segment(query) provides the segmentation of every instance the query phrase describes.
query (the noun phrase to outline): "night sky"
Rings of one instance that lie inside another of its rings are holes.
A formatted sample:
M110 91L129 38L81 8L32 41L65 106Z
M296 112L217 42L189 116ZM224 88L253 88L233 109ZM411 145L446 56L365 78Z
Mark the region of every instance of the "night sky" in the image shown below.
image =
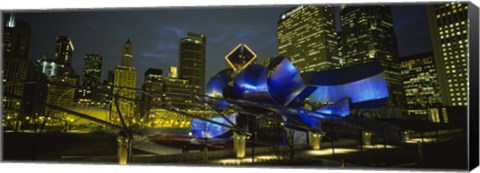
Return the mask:
M133 45L134 64L137 70L137 88L141 87L144 72L149 68L162 68L166 77L168 66L177 66L178 60L178 40L189 32L193 32L207 35L207 46L206 55L207 59L206 82L212 76L225 67L224 56L239 43L246 43L258 56L260 61L266 57L273 57L278 56L276 30L277 22L280 14L294 6L248 6L243 7L152 8L132 9L121 9L69 11L52 11L16 12L16 19L28 21L32 27L29 59L38 59L43 54L54 54L56 37L60 35L68 36L72 40L75 50L73 54L73 65L77 74L82 75L84 54L95 53L103 56L102 78L106 79L108 70L114 70L115 66L121 62L121 49L129 37ZM392 10L395 30L398 40L400 57L432 50L431 49L426 13L424 5L393 5ZM5 13L4 20L10 13Z

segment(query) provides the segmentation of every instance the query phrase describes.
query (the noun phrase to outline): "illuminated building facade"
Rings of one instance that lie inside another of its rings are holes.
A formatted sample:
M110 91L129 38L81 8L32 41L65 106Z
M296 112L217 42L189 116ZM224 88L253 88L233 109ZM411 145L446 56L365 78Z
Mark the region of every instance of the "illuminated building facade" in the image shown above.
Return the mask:
M322 7L312 6L302 6L304 5L292 9L280 15L280 19L277 23L278 46L279 56L288 57L289 59L301 73L311 71L319 71L339 68L339 59L337 55L337 45L335 25L335 17L333 7L327 5Z
M341 35L340 42L343 62L345 67L357 64L361 64L375 60L379 61L382 65L385 71L385 76L388 85L390 98L387 103L387 105L403 108L405 104L401 78L395 34L393 29L393 25L390 7L388 6L347 6L341 9Z
M97 54L86 54L84 58L84 66L82 82L83 89L80 89L77 94L78 94L78 98L79 102L88 104L91 103L93 104L100 103L101 96L97 94L99 90L101 79L102 61L103 57Z
M49 57L46 55L45 54L42 58L37 60L37 68L44 74L49 78L58 74L60 68L64 68L64 65L62 64L57 63L53 58Z
M121 64L116 66L114 74L113 89L113 95L117 94L122 97L130 99L136 99L136 90L135 92L136 84L136 71L133 65L133 49L131 41L128 39L124 45L122 52ZM118 107L128 127L129 126L134 124L138 121L135 116L135 102L132 100L128 100L123 98L118 98ZM119 116L117 111L117 107L115 103L115 97L113 97L112 101L110 121L115 124L121 124Z
M25 91L28 86L23 84L14 84L17 83L27 81L29 73L29 69L33 67L30 62L25 59L16 58L12 57L5 57L3 61L3 65L5 69L2 79L3 87L3 95L11 95L23 97ZM16 119L20 119L24 114L26 110L26 100L4 96L2 101L4 120ZM4 125L13 127L14 124Z
M28 59L28 51L30 40L31 31L31 27L29 23L24 21L15 21L13 16L14 15L10 16L10 20L4 28L3 33L3 47L4 57L14 57L24 59Z
M66 36L58 36L56 41L55 58L58 63L65 64L71 64L72 61L74 48L71 40Z
M48 59L44 59L39 62L40 67L43 73L47 75L49 82L47 86L48 89L46 102L49 104L61 107L66 108L73 106L75 97L76 89L79 83L79 76L75 74L75 71L71 64L74 48L72 41L66 36L58 36L56 42L56 46L54 60ZM54 110L47 107L45 110L45 116L49 117L51 116L64 117L65 113L61 111Z
M192 89L192 92L198 94L204 94L205 80L206 56L205 52L206 48L206 39L205 35L198 34L189 32L187 35L180 39L179 44L179 77L188 81Z
M434 59L432 51L425 53L403 57L400 65L401 69L401 73L403 80L403 85L405 92L407 114L416 116L418 117L410 117L408 118L429 119L434 122L439 118L438 113L434 113L441 104L440 90L438 82Z
M99 98L95 98L98 99L99 99L100 104L105 107L106 106L107 106L109 110L111 105L112 99L113 88L114 78L114 74L113 70L108 70L107 79L108 80L103 80L99 87L99 91L97 94Z
M163 97L164 99L164 103L178 108L188 108L192 101L190 94L192 91L190 87L189 86L189 80L179 78L178 75L177 68L173 66L169 67L169 72L167 77L165 78L164 85L165 92Z
M158 69L148 68L144 75L144 82L142 86L142 91L146 92L149 94L142 93L142 101L146 104L141 104L142 106L141 110L142 112L142 117L149 117L149 112L152 106L149 104L159 104L163 101L164 83L162 73L163 75L162 69Z
M469 54L468 53L468 3L461 3L453 2L451 3L427 5L427 11L432 42L433 54L438 75L438 80L440 87L442 102L444 106L467 106L468 104L467 98L468 88L468 75L467 62Z
M3 117L2 126L8 128L13 127L18 130L19 126L19 122L23 121L29 111L31 104L28 100L9 97L4 95L12 95L22 97L29 97L35 93L27 93L28 89L32 89L33 85L20 83L33 80L30 77L33 72L33 64L27 60L28 52L28 47L30 39L30 24L23 21L15 21L14 16L11 15L7 23L3 29L3 68L2 81L3 85L2 110Z

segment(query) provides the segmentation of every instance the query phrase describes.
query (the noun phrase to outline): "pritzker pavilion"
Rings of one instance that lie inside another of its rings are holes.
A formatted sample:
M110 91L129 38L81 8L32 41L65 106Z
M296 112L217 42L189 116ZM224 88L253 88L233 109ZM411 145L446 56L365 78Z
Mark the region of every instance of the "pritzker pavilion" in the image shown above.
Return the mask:
M255 121L247 117L262 117L277 120L286 129L292 129L306 132L308 142L313 149L319 149L320 139L323 133L320 120L342 121L343 117L350 116L350 109L368 109L381 107L389 96L384 72L379 62L374 61L341 69L317 72L306 72L301 74L286 57L274 57L267 65L253 64L256 56L246 45L239 45L225 57L230 67L221 71L210 79L206 87L206 95L202 98L207 103L213 106L220 116L213 117L206 121L198 119L192 120L192 131L194 136L201 138L224 138L234 136L234 146L238 157L245 157L245 136L249 136L249 129ZM218 124L229 124L237 128L233 130ZM305 107L307 102L316 106Z

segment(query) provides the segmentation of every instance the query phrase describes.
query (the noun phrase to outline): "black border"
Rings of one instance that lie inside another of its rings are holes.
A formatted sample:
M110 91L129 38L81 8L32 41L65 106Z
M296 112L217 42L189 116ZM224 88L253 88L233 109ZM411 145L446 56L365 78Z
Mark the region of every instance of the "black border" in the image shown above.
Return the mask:
M469 1L469 9L468 13L469 25L469 86L469 117L468 122L469 138L468 145L469 153L468 157L469 163L468 167L470 171L479 166L479 51L478 53L479 45L479 9L476 5Z

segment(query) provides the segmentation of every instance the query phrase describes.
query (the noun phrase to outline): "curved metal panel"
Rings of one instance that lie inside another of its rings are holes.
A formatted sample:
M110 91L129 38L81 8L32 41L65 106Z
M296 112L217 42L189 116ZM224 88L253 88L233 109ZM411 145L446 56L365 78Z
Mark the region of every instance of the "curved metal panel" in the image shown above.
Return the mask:
M346 97L350 98L351 103L359 103L388 98L389 95L385 78L383 71L382 73L363 79L349 83L344 84L340 85L326 86L318 86L314 93L309 97L310 101L315 102L335 102L341 99ZM383 103L378 102L379 106L383 105Z
M325 106L319 109L315 110L315 112L317 112L330 115L335 115L344 117L349 115L350 113L350 109L349 98L345 98L338 101L333 104Z
M211 97L223 98L224 97L224 93L223 95L224 90L228 85L229 82L233 80L232 76L231 78L233 71L232 69L224 69L211 78L210 79L206 85L205 94Z
M267 68L261 65L257 64L253 64L247 67L234 78L233 94L235 98L258 102L263 103L276 103L269 93L267 82Z
M306 86L300 73L288 59L281 57L277 57L269 64L268 69L268 78L267 80L269 91L273 98L279 103L285 106L291 103L306 87Z

